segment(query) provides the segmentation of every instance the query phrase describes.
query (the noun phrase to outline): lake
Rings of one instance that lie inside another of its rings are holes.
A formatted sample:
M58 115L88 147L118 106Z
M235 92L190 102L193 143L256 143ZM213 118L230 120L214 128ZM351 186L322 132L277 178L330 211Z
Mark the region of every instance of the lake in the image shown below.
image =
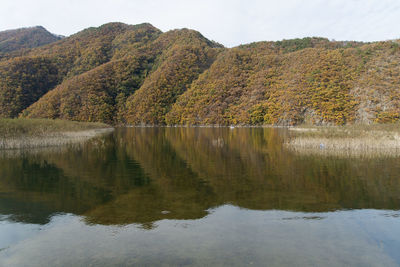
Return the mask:
M400 266L400 157L346 157L303 154L289 151L283 144L289 134L286 129L260 128L145 128L121 128L108 135L92 139L84 143L62 147L21 151L13 150L0 152L0 266L272 266Z

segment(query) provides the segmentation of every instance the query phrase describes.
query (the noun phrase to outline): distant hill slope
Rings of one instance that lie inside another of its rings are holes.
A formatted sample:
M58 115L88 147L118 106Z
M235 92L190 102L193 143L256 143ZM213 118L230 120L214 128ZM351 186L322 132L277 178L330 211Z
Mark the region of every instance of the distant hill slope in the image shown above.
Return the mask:
M49 32L44 28L40 26L36 26L36 27L16 29L14 30L0 31L0 53L8 53L16 50L33 48L48 44L57 41L62 38Z
M319 124L340 124L382 122L393 122L399 120L400 110L400 53L399 42L388 41L361 45L353 42L352 47L339 47L334 43L326 47L306 48L289 52L276 51L276 43L260 43L243 46L227 50L221 53L213 65L194 82L189 90L179 97L166 118L167 124L245 124L260 125L264 124L285 125L294 125L302 123Z
M0 62L0 117L58 118L81 121L96 121L114 124L170 124L191 125L208 124L229 125L233 124L250 125L293 125L302 123L323 124L344 124L398 121L400 117L400 41L391 41L370 43L329 41L323 38L308 38L268 42L259 42L228 49L206 38L196 31L185 29L162 32L150 24L128 25L121 23L110 23L96 28L90 28L56 42L40 47L7 54Z
M19 110L28 108L23 112L23 116L34 117L59 118L84 121L100 121L110 123L165 123L164 116L169 110L179 94L183 93L190 85L193 80L213 62L219 46L203 37L200 33L185 29L163 33L149 24L131 26L118 23L113 23L86 30L49 46L37 49L25 57L36 57L47 58L56 66L59 84L52 90L46 86L48 92L39 100L31 105L19 105ZM15 58L8 61L9 66L15 63ZM6 101L12 103L16 101Z

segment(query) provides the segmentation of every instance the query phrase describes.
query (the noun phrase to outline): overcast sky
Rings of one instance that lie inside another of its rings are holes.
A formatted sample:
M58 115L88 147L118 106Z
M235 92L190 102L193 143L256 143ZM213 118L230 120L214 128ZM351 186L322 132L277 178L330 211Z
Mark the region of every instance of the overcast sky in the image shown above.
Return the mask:
M349 40L368 41L394 39L400 39L400 0L0 0L0 30L39 25L43 26L53 33L69 35L88 27L101 25L108 22L118 21L130 24L148 22L164 31L184 27L197 30L207 37L223 44L229 47L256 41L269 40L277 40L310 36L318 36L338 40Z

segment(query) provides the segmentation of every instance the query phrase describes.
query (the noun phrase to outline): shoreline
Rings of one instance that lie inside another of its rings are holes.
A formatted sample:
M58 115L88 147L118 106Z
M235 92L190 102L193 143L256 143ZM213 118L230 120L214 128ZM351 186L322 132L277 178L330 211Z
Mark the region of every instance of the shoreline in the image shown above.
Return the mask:
M115 127L120 128L157 128L155 127L164 128L271 128L286 129L291 128L297 126L290 126L270 125L220 125L216 124L206 125L155 125L151 124L147 125L142 125L138 124L136 125L132 125L126 124L128 125L119 125Z
M353 127L349 126L329 127L299 127L289 129L289 137L284 143L284 147L299 154L310 155L345 156L400 156L400 128L396 125L380 125L364 126L358 125Z
M400 156L400 124L379 124L367 125L355 124L357 125L335 126L330 125L322 126L305 125L291 126L261 125L238 125L234 126L222 125L133 125L121 126L128 128L199 128L232 129L252 128L286 130L284 136L282 147L300 155L340 156L351 157L363 157Z
M384 151L394 154L400 154L400 124L349 125L343 126L324 126L302 125L293 126L273 125L220 125L216 124L210 125L119 125L114 127L119 128L224 128L233 130L237 128L284 129L284 137L283 147L298 153L313 154L341 154L346 155ZM112 132L115 128L102 124L53 120L19 119L3 120L4 124L0 130L7 134L0 138L0 150L5 150L59 146L68 144L81 142L100 135Z
M9 150L27 149L36 148L52 147L57 146L62 146L70 144L79 143L101 135L110 133L114 131L114 128L99 128L97 129L93 129L73 131L56 132L33 137L34 136L26 136L12 137L0 138L0 150L4 151Z
M284 143L284 147L296 153L303 155L338 156L350 156L354 157L365 156L369 157L382 156L400 156L400 140L380 139L356 138L338 138L334 139L324 138L294 138L290 139Z

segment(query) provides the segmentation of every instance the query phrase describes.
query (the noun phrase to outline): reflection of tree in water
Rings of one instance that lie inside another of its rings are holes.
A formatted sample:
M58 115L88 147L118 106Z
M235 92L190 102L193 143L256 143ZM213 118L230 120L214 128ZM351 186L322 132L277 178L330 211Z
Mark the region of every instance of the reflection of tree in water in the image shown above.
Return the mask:
M176 150L189 164L192 170L209 183L221 203L229 202L244 208L255 209L277 209L314 212L356 208L397 209L400 204L397 198L400 180L396 173L400 170L396 159L348 159L316 157L303 157L292 154L282 148L282 139L286 132L275 129L264 129L256 128L231 130L224 128L211 128L205 129L181 128L177 130L166 129L166 135ZM215 145L215 139L221 145Z
M107 224L122 224L134 222L138 222L142 223L162 219L194 219L204 217L207 213L207 209L214 206L215 197L210 187L195 175L185 161L178 156L168 140L165 138L164 129L153 128L139 129L120 132L123 138L116 138L122 142L118 146L125 149L127 153L138 161L151 182L148 186L140 188L132 188L129 193L122 195L110 202L93 210L87 214L89 221L101 222ZM108 215L114 211L114 216Z
M301 157L287 151L281 146L285 131L274 129L247 128L230 130L226 128L133 128L118 130L111 136L91 140L83 145L63 152L51 152L0 159L0 214L11 215L10 219L24 222L47 223L51 215L58 212L72 213L85 216L87 222L93 224L121 224L140 223L145 230L154 227L153 222L162 219L194 219L204 217L210 208L229 203L245 208L263 210L274 209L317 212L352 208L399 209L400 205L398 198L400 188L399 165L395 159L345 159L321 157Z

